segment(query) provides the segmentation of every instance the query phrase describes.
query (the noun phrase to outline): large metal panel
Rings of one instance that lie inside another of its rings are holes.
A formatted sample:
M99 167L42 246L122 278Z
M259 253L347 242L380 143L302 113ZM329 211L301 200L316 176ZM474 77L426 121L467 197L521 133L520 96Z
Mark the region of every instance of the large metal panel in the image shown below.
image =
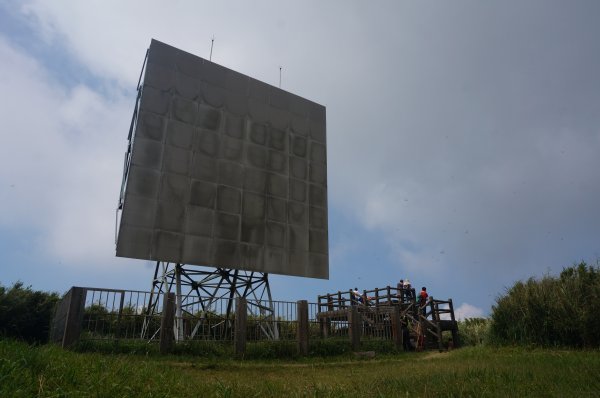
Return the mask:
M325 107L152 39L149 50L125 191L117 245L117 256L179 263L232 268L271 273L328 279L328 253L326 123Z

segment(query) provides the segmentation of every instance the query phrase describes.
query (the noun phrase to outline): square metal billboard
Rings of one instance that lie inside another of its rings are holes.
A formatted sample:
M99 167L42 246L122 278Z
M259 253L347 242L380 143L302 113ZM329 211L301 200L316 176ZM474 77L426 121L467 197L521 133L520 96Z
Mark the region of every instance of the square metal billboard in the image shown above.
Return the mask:
M326 112L323 106L152 39L148 55L127 177L116 250L116 256L328 279L328 237L326 143Z

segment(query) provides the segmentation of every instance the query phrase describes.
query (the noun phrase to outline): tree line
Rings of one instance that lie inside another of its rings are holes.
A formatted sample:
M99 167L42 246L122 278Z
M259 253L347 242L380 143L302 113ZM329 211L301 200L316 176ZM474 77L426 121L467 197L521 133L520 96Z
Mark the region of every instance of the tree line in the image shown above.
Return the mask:
M581 262L563 269L559 276L546 275L541 278L530 278L525 281L518 281L497 298L489 318L468 319L459 323L459 331L463 345L494 344L498 345L559 346L577 348L600 348L600 274L600 267ZM0 285L0 337L17 339L32 343L47 343L50 324L59 295L55 293L36 291L20 282L16 282L9 288ZM86 314L103 313L108 311L103 308L92 308L86 308ZM137 311L128 308L124 310L124 315L131 315ZM293 334L293 325L289 324L289 332Z
M45 343L48 341L50 325L54 310L59 298L59 294L33 290L30 286L25 288L22 282L16 282L9 288L0 285L0 336L13 338L25 341L31 343Z

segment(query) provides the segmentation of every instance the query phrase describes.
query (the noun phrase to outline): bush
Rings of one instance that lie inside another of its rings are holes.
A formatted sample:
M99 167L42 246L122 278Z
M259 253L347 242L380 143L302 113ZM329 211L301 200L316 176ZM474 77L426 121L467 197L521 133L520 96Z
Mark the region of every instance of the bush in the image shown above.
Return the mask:
M577 265L563 269L559 277L545 276L539 280L531 278L525 282L518 282L503 296L497 299L496 305L492 307L492 322L490 326L490 336L493 342L500 344L582 347L600 347L600 277L599 267L588 266L584 261Z
M48 341L49 329L55 306L59 298L58 294L39 291L33 291L30 286L25 288L22 282L16 282L13 286L8 289L0 284L0 336L21 339L31 343L44 343Z
M461 346L474 346L483 345L488 342L489 334L490 320L486 318L469 318L458 322L459 338Z

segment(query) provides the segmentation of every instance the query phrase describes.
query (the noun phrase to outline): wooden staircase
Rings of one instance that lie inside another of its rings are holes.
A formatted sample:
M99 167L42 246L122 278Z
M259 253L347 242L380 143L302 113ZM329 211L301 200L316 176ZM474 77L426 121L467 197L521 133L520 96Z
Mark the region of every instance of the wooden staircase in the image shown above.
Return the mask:
M458 330L451 299L445 300L437 300L430 296L424 307L419 306L416 301L414 291L408 292L389 287L364 292L360 301L356 297L351 290L346 292L340 292L319 296L319 312L317 316L321 325L321 337L328 337L331 333L331 322L347 322L349 331L354 330L354 335L359 334L364 337L390 339L399 340L397 335L403 332L398 328L408 328L411 344L416 350L437 349L441 351L445 349L442 337L444 331L450 331L452 335L453 345L458 347ZM351 324L353 317L352 313L357 313L359 326L352 330ZM394 320L399 317L398 323Z

